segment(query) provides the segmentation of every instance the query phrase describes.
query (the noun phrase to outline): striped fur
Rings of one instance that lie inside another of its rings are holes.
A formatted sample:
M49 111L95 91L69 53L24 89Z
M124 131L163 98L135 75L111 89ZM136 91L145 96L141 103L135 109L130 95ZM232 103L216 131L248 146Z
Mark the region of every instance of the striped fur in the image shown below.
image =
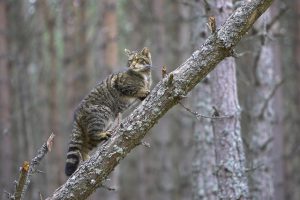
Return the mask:
M113 74L109 76L95 87L81 102L74 113L74 119L72 132L68 150L65 171L66 175L69 176L78 168L80 161L89 159L88 153L102 141L106 140L111 136L109 131L117 116L125 110L137 99L143 100L150 93L151 79L151 73L150 68L152 63L149 49L145 48L140 52L133 52L125 50L128 56L128 68L126 71Z

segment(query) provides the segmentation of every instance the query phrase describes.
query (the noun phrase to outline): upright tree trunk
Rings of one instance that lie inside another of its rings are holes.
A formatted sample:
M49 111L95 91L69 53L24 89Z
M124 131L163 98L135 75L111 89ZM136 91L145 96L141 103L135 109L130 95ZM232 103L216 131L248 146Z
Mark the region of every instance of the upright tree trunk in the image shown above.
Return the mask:
M216 173L218 184L218 199L248 199L248 185L245 170L245 157L241 135L240 120L240 109L237 96L236 73L235 62L233 58L227 58L219 64L219 65L211 74L212 104L216 107L215 116L228 116L228 117L213 120L213 128L216 159ZM214 1L214 6L217 10L215 11L216 15L217 27L220 26L232 11L232 6L231 1L218 0Z
M275 90L274 99L274 114L275 116L273 128L274 132L274 139L272 156L273 160L272 165L273 163L273 173L272 173L274 189L274 200L280 200L285 198L285 188L281 186L284 186L286 180L284 176L284 127L284 116L285 114L283 106L285 95L284 97L283 90L283 85L278 87L276 92ZM278 39L272 44L274 57L274 66L276 77L275 81L283 81L284 84L283 69L283 51L281 47L279 38L275 38ZM277 2L276 4L270 7L273 18L277 15L280 10L279 4L282 2ZM274 30L274 37L278 33L282 24L278 19L278 21L271 30ZM276 85L279 82L275 82Z
M217 179L215 174L216 164L214 140L214 136L212 127L211 120L206 118L202 118L195 121L194 130L194 145L195 151L193 161L193 200L214 200L218 199L218 184ZM192 18L198 20L195 20L192 32L193 36L192 40L195 45L194 49L197 49L204 41L208 36L210 34L206 24L208 20L208 14L209 11L204 2L205 1L200 2L196 0L192 2L194 4L192 11ZM211 104L212 98L211 100L212 93L210 83L211 85L211 81L209 74L198 86L197 84L195 91L192 92L193 96L193 107L196 112L207 115L207 116L211 115L212 106Z
M280 76L277 75L278 71L275 67L279 65L278 55L276 49L276 42L269 40L266 34L272 35L272 32L267 32L267 24L269 24L273 16L270 9L259 19L257 29L262 33L261 38L262 43L257 45L257 54L254 58L253 75L254 79L252 82L253 84L247 93L248 99L246 102L246 111L249 115L247 134L248 138L247 142L249 146L249 154L248 158L250 163L251 172L249 177L250 184L249 188L253 199L265 199L267 200L274 199L274 182L273 178L274 172L274 166L279 164L280 156L282 153L279 148L274 154L275 158L272 155L273 146L275 138L275 108L278 106L274 104L274 98L280 83ZM278 148L280 147L278 143Z
M219 199L247 199L248 195L248 185L245 170L245 158L241 135L239 116L239 107L237 98L237 94L235 74L235 67L233 58L228 58L220 64L216 70L212 72L212 101L221 117L223 115L228 115L232 117L226 117L222 119L217 119L213 121L213 128L216 152L216 162L217 166L216 170L219 192Z
M282 24L288 30L284 36L282 42L286 47L282 52L284 56L284 66L286 66L282 73L285 80L283 87L283 91L285 99L284 103L285 113L284 123L285 139L285 181L283 187L285 188L286 194L285 199L289 199L293 200L300 199L300 158L299 156L300 150L299 146L300 142L300 137L299 133L300 127L300 104L299 106L300 98L300 89L299 85L300 75L299 71L300 69L300 24L299 20L300 12L300 2L291 0L286 2L290 8L287 13L286 18Z

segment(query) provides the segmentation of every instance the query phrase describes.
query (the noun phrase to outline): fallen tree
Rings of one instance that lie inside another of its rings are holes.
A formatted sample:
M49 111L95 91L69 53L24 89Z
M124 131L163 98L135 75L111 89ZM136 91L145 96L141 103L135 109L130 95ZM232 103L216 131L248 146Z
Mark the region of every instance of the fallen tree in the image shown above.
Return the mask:
M146 134L168 110L178 103L191 90L211 71L215 68L218 63L227 57L235 55L234 48L241 39L247 32L258 18L271 4L273 0L254 0L247 1L234 12L221 27L212 34L199 49L194 52L190 58L174 71L167 75L158 83L147 98L132 112L130 116L122 121L119 128L115 129L111 139L104 144L100 146L88 161L81 164L77 171L69 178L65 184L58 188L48 200L65 199L85 199L99 187L103 184L107 177L124 157L134 148L142 143L142 139Z

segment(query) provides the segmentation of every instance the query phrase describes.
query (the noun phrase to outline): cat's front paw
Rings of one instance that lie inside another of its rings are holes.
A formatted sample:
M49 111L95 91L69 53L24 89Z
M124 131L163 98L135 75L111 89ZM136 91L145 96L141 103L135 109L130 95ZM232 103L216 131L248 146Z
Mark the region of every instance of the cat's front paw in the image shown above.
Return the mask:
M108 129L107 131L99 133L98 135L101 140L108 140L111 136L112 135L110 131Z
M143 91L141 96L138 98L142 101L150 94L150 90L146 90L144 91Z

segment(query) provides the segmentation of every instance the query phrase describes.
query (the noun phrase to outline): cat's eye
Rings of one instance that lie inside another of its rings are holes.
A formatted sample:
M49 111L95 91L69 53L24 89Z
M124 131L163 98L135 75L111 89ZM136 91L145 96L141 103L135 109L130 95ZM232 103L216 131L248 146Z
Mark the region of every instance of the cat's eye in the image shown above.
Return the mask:
M139 59L138 62L144 65L148 63L145 59Z

